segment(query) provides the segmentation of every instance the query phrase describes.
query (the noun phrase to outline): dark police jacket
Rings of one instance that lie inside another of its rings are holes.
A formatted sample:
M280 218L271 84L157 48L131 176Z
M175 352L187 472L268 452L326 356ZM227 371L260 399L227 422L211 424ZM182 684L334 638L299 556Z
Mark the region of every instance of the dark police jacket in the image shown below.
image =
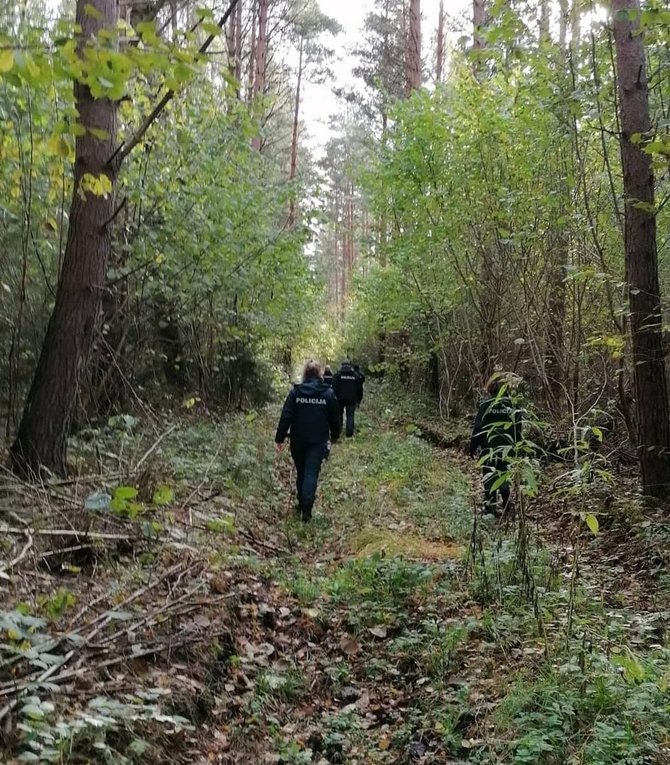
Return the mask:
M360 403L363 396L363 383L362 376L354 371L352 364L343 364L333 378L333 388L338 400L342 404L347 404Z
M330 387L332 387L334 377L332 373L324 373L323 376L323 382Z
M332 389L319 379L310 379L302 383L295 384L286 398L279 422L274 442L283 443L290 431L292 441L312 444L325 443L330 439L335 442L340 435L341 423L338 404Z
M514 446L521 438L521 410L514 406L509 397L505 396L499 397L495 396L484 399L480 404L475 420L470 445L470 455L474 457L478 449L489 450L498 453L491 456L498 459L504 459L509 448Z

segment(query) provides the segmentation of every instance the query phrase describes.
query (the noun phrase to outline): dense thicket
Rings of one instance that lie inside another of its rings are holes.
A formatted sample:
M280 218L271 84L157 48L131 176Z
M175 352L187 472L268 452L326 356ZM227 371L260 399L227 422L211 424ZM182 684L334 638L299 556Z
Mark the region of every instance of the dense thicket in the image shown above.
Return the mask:
M514 2L489 5L490 14L475 45L452 49L445 84L395 101L389 124L378 132L375 165L356 179L373 218L365 278L359 281L352 309L352 342L374 362L380 361L406 378L434 389L448 414L460 409L494 369L512 369L524 377L547 412L561 418L597 407L615 411L635 437L627 275L624 256L624 195L612 29L606 13L586 14L581 4ZM632 138L658 171L656 217L662 282L666 282L668 257L665 206L667 52L667 20L660 10L646 10L641 19L649 59L652 129Z
M337 27L310 2L282 2L269 5L264 30L259 29L259 4L241 4L219 31L213 9L159 3L128 7L117 21L101 18L94 4L79 3L80 20L93 26L82 38L68 12L56 18L38 5L16 15L6 6L2 23L0 114L2 129L2 226L3 320L1 330L3 415L7 437L15 432L40 353L51 352L54 368L42 365L35 380L46 377L51 411L55 408L54 390L60 386L70 412L56 417L64 428L156 400L157 390L235 407L268 396L274 368L288 363L317 294L303 249L309 233L302 220L309 158L298 146L299 108L291 56L281 49L303 43L306 67L325 63L329 51L311 42L325 29L336 33ZM72 317L73 373L58 365L70 351L52 340L41 348L52 309L77 294L93 298L91 320ZM107 102L118 115L118 139L81 109L84 93L96 109ZM63 265L68 243L75 241L70 272L80 275L87 270L94 286L73 283ZM74 219L71 212L91 204L106 208L96 221ZM152 111L165 93L172 100L145 132ZM43 452L36 459L62 472L62 461ZM44 404L36 401L23 418L23 430L29 414L44 418ZM80 151L85 141L97 159L91 164ZM92 234L109 237L108 254ZM94 261L102 268L103 279L86 264ZM80 344L73 334L75 326L85 331ZM206 55L197 54L213 35Z

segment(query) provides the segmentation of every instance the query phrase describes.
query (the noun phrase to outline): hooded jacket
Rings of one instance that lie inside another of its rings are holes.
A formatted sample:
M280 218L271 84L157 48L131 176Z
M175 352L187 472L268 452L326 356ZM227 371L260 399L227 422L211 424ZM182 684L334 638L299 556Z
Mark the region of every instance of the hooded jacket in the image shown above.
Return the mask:
M309 379L303 382L295 384L286 398L280 418L274 442L283 443L290 432L291 441L312 444L326 443L329 439L336 442L340 434L341 424L338 403L332 389L320 379Z
M470 453L473 457L478 449L489 449L499 453L495 456L504 460L506 452L521 439L521 410L515 407L508 396L493 396L485 399L481 402L475 419L470 445Z
M333 388L338 400L342 404L351 404L360 403L363 396L363 382L360 374L356 373L352 365L348 362L343 362L340 368L333 378Z

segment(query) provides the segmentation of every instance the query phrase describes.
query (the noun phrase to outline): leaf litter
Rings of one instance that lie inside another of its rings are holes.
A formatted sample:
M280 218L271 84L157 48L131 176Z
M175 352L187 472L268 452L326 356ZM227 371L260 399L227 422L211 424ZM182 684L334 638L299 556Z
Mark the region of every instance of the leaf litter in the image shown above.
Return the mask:
M471 479L459 456L409 437L400 428L361 417L361 438L338 446L324 472L316 521L307 529L295 520L291 499L292 473L287 459L257 476L246 468L249 447L237 452L243 431L263 464L272 465L267 441L273 410L221 433L191 420L172 430L145 461L141 477L129 467L111 480L83 476L71 485L34 489L6 481L3 518L17 530L8 536L4 611L0 612L0 712L5 761L68 762L115 757L117 762L226 763L458 763L516 751L513 729L500 720L513 683L546 667L546 646L528 616L481 594L487 563L473 575L473 549L462 528L470 529ZM660 634L658 612L625 610L624 620L645 647ZM136 517L106 508L117 486L134 486L141 505ZM622 671L633 679L647 676L645 664L622 653ZM560 515L550 516L542 532L548 549L561 533ZM502 551L504 531L488 531L490 549ZM211 464L212 442L220 443L218 464ZM603 531L596 545L608 544Z

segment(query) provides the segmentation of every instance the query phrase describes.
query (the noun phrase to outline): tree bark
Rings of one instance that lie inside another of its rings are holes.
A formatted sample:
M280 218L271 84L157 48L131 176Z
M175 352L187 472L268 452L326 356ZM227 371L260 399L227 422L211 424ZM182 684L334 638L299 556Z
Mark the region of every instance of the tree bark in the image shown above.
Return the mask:
M541 0L540 10L539 31L539 39L540 43L545 42L549 42L550 38L550 25L549 0Z
M438 84L442 82L443 75L444 55L444 5L443 0L440 0L437 32L436 53L436 81Z
M79 391L97 324L111 243L110 229L107 224L114 215L115 168L108 166L108 158L113 154L116 138L116 103L106 98L94 99L88 87L75 82L74 93L80 124L89 129L76 139L73 198L70 206L68 237L55 303L17 437L11 449L12 466L21 476L32 477L39 475L42 466L59 475L66 472L67 441ZM79 55L83 58L85 46L103 29L115 30L118 16L117 0L77 0L76 19L81 28L78 44ZM112 193L96 195L82 187L82 180L87 173L97 178L105 176L112 185ZM93 136L90 130L103 131L104 138ZM89 4L96 11L91 14Z
M258 25L256 42L255 46L254 67L253 98L256 104L259 98L263 96L265 89L266 61L267 45L267 30L268 10L269 0L259 0L258 11ZM261 151L262 143L262 139L260 133L252 139L252 145L257 151Z
M629 300L638 432L638 446L644 495L665 497L670 487L669 461L670 422L662 340L662 320L657 258L656 223L654 204L654 180L651 157L632 138L647 135L651 129L644 45L640 31L640 0L612 0L618 86L625 199L625 250L629 284Z
M487 20L486 0L473 0L473 48L477 50L485 47L485 40L480 31L485 27Z
M415 90L421 88L421 19L420 0L410 0L409 11L409 32L407 40L406 64L407 70L406 91L408 95Z
M567 31L570 15L569 0L559 0L559 46L561 50L565 51L568 46L567 43Z
M235 62L234 75L236 83L236 92L238 100L241 96L242 64L243 32L243 0L238 0L236 8L236 27L235 50Z
M299 58L293 120L292 137L290 157L289 180L293 182L297 173L297 163L299 128L299 120L300 106L301 88L303 72L304 46L304 38L300 37ZM293 227L295 223L295 199L292 195L289 205L289 226Z

